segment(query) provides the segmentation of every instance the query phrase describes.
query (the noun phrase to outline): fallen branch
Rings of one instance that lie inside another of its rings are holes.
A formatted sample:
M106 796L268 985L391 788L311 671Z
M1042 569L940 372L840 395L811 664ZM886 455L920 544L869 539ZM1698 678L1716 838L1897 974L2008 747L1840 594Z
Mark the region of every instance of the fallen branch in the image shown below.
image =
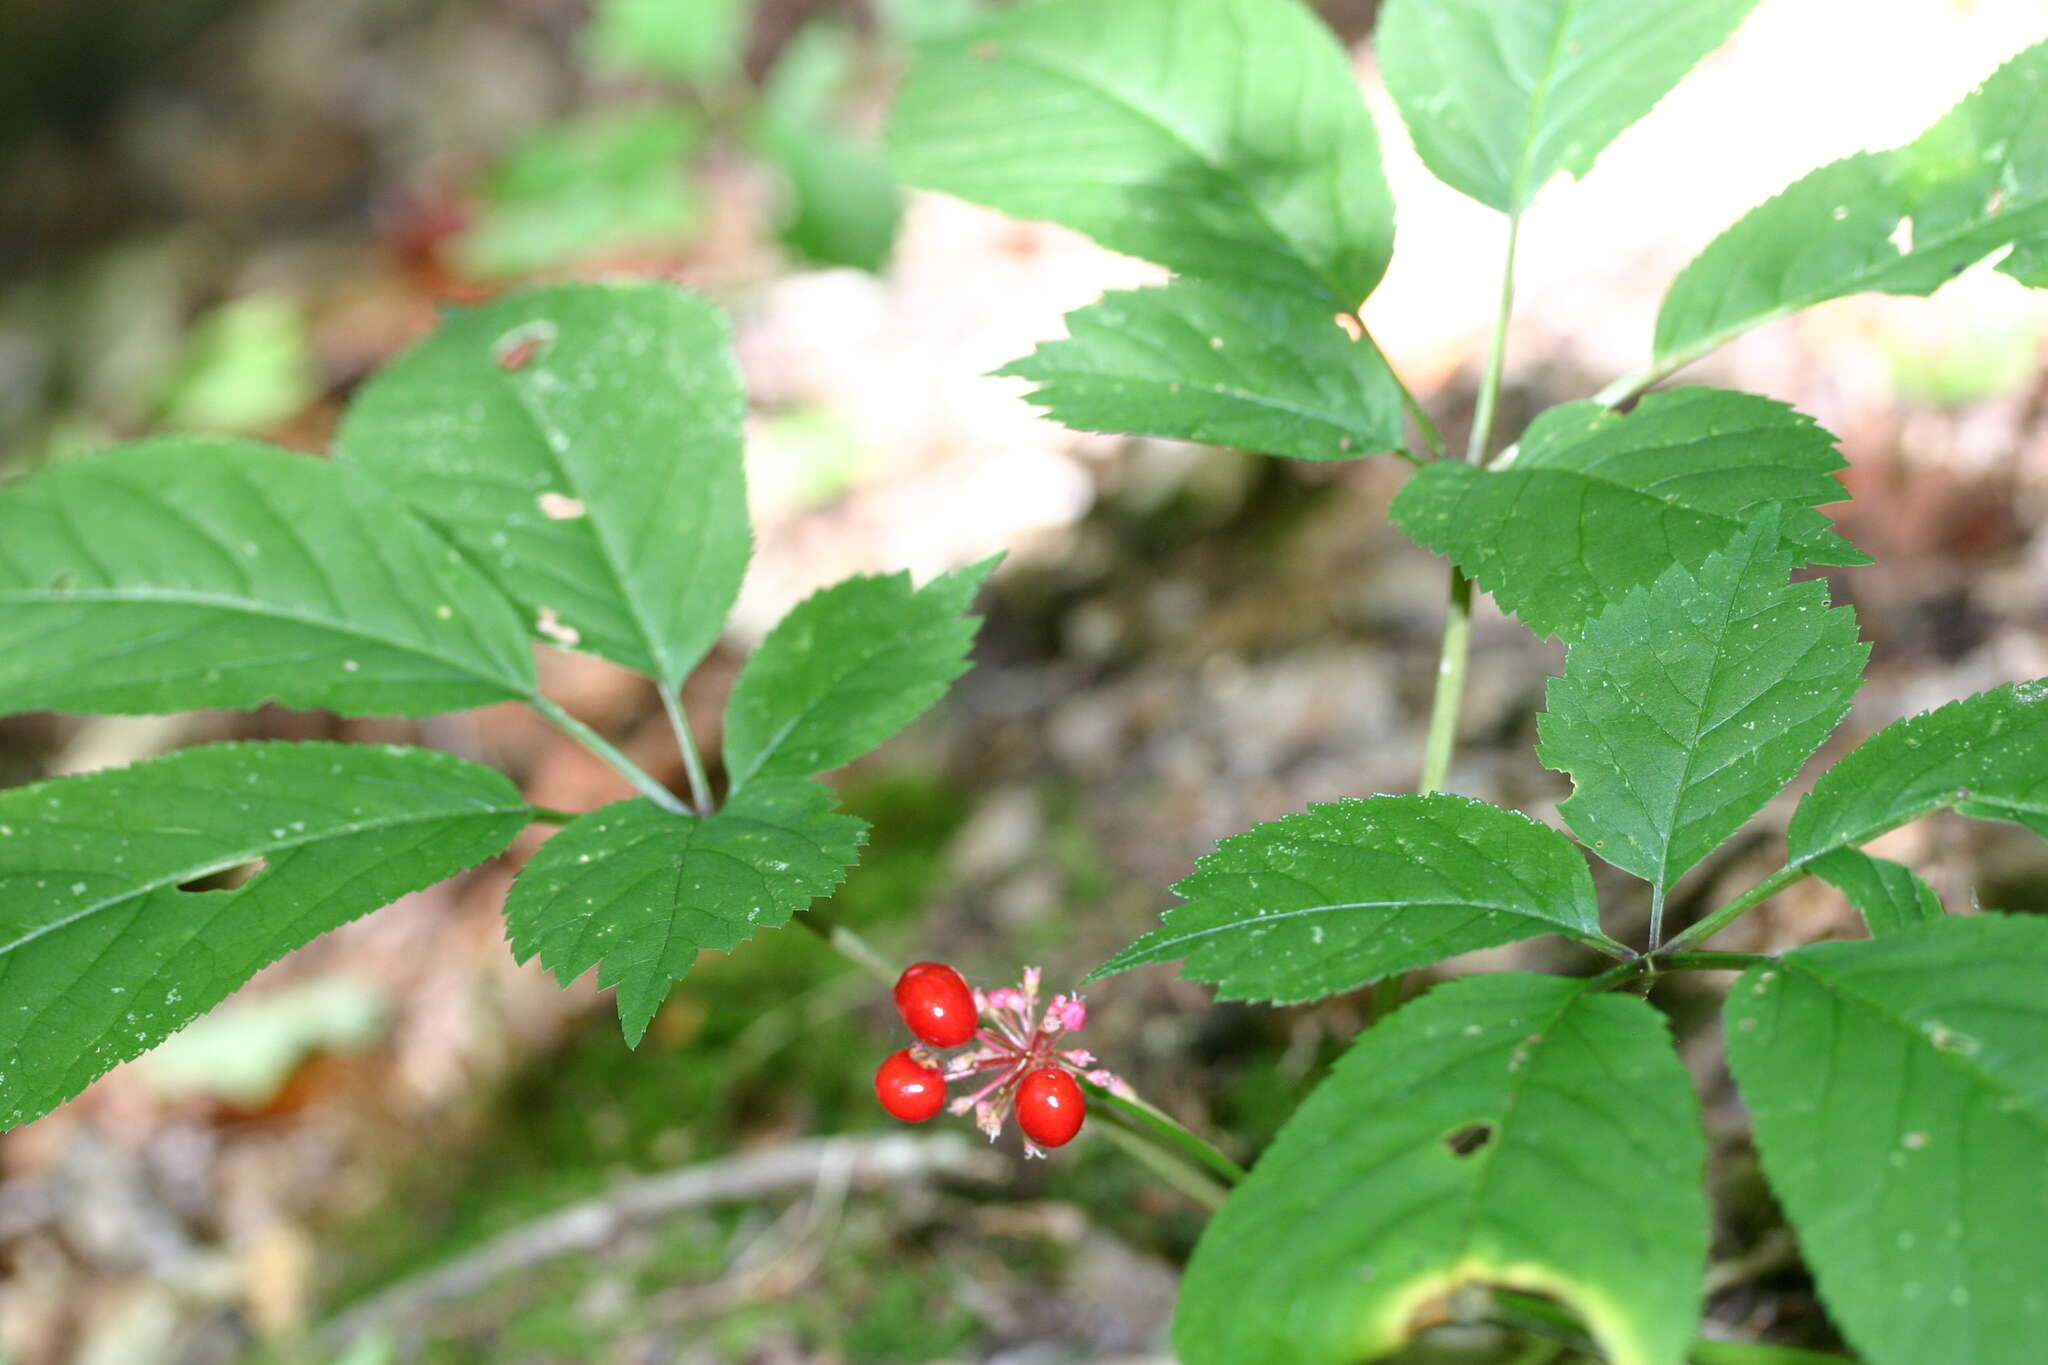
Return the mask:
M919 1137L893 1135L877 1138L816 1140L684 1168L659 1175L622 1181L604 1196L574 1204L509 1231L468 1254L381 1291L331 1320L321 1331L331 1345L343 1345L370 1328L409 1318L430 1307L473 1295L502 1278L567 1255L598 1251L625 1229L702 1205L755 1199L784 1190L840 1181L853 1190L937 1175L984 1180L998 1178L1006 1163L992 1152L958 1136Z

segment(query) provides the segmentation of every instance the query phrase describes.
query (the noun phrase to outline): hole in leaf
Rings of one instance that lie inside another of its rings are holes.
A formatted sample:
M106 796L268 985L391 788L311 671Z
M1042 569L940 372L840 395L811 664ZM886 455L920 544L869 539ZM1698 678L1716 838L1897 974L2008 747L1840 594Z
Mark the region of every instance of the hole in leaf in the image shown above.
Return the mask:
M520 325L498 338L493 347L494 358L501 369L510 372L521 370L543 355L556 336L555 326L547 320L538 320Z
M179 884L177 889L184 892L199 893L212 891L237 889L251 881L267 868L265 861L259 858L243 864L200 876Z
M1445 1135L1444 1144L1453 1156L1466 1157L1479 1151L1491 1142L1495 1131L1492 1125L1484 1122L1465 1125Z

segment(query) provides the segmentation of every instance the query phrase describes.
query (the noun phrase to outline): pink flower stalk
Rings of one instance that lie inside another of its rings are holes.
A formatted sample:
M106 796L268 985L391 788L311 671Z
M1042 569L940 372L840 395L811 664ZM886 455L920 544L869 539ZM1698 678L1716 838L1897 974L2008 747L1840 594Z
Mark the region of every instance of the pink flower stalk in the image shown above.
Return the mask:
M966 1050L947 1059L944 1075L948 1083L972 1077L990 1077L978 1091L954 1100L949 1107L956 1116L973 1112L977 1126L993 1141L1013 1111L1019 1086L1025 1076L1041 1068L1054 1067L1126 1098L1134 1094L1128 1085L1109 1071L1095 1067L1095 1057L1083 1048L1059 1048L1056 1041L1085 1027L1087 1006L1079 995L1056 994L1040 1015L1037 1006L1042 973L1036 966L1025 969L1020 987L973 993L976 1007L984 1021ZM1027 1157L1045 1157L1045 1151L1026 1134L1023 1144Z

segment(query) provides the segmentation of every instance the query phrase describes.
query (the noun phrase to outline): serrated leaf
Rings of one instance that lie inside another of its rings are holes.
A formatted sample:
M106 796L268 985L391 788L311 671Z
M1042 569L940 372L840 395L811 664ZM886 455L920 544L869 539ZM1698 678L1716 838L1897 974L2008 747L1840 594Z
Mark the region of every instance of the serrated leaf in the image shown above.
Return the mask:
M1663 889L1700 861L1787 784L1849 711L1868 654L1850 608L1830 608L1824 581L1788 582L1792 556L1779 539L1780 512L1773 506L1696 571L1677 564L1591 621L1567 653L1564 674L1551 681L1540 727L1542 762L1573 777L1573 793L1559 811L1580 839L1609 862Z
M1770 1182L1789 1215L1832 1317L1870 1365L2009 1365L2034 1358L2048 1333L2048 1243L2041 1233L2048 1200L2041 1178L2048 1161L2048 918L1987 915L1941 919L1868 940L1819 944L1791 952L1775 966L1752 968L1731 992L1727 1009L1728 1049Z
M1223 840L1173 891L1188 902L1166 911L1164 924L1092 972L1089 980L1143 964L1185 959L1182 977L1216 985L1219 998L1298 1002L1335 994L1465 952L1555 932L1606 945L1585 857L1567 838L1515 812L1458 796L1386 796L1322 803Z
M1626 417L1586 401L1550 409L1531 424L1512 465L1484 469L1456 462L1434 462L1420 469L1398 495L1391 513L1410 537L1451 559L1540 635L1574 636L1590 618L1637 587L1652 583L1674 564L1695 570L1769 505L1783 509L1782 534L1801 564L1855 565L1869 560L1835 534L1816 507L1846 498L1832 472L1845 466L1829 433L1788 406L1754 395L1697 386L1651 394Z
M874 748L936 702L966 667L966 655L979 627L979 618L964 615L976 592L998 561L999 556L938 577L915 590L907 573L852 578L813 594L790 611L749 658L728 701L723 755L734 792L764 778L812 776L840 767Z
M1032 399L1068 427L1169 437L1309 460L1333 460L1398 449L1404 440L1401 388L1375 345L1366 336L1353 340L1324 305L1276 293L1247 292L1184 280L1162 288L1112 293L1066 317L1068 339L1048 343L996 373L1034 381Z
M1705 249L1675 280L1659 311L1655 346L1660 362L1695 356L1756 325L1823 301L1867 291L1925 296L1999 248L2014 248L1997 268L2031 287L2048 285L2048 105L2048 42L2022 51L1916 141L1886 152L1855 155L1816 170L1740 219Z
M260 968L349 920L497 855L528 822L530 812L509 780L492 770L428 750L327 744L260 743L187 750L130 767L0 791L0 1129L40 1116L119 1062L137 1056L227 997ZM261 871L233 890L185 891L180 886L260 861Z
M561 265L602 250L642 245L675 247L695 229L700 216L699 198L689 178L687 160L704 139L704 128L696 116L681 107L661 106L599 112L540 129L512 148L481 185L481 215L454 241L455 252L466 270L483 277L506 277Z
M1812 871L1842 892L1861 915L1874 937L1942 917L1945 911L1932 889L1907 866L1843 847L1813 861Z
M530 630L549 642L598 654L675 688L717 640L752 552L740 436L746 403L723 316L702 300L664 284L573 284L515 295L483 308L448 313L439 331L381 371L357 396L338 435L337 450L446 531L522 607Z
M687 974L701 949L731 950L764 928L778 927L838 886L866 836L863 821L833 811L832 791L813 781L785 779L759 782L707 819L667 811L642 798L616 803L574 820L546 843L516 880L506 904L509 937L517 961L537 957L565 986L595 965L599 987L613 987L626 1040L635 1047L675 981Z
M1810 863L1839 848L1854 848L1884 832L1938 809L1954 807L1967 815L2016 821L2048 837L2048 679L2006 685L1891 724L1858 746L1824 774L1795 811L1788 830L1791 864Z
M1588 993L1582 981L1502 972L1443 984L1364 1034L1294 1115L1207 1229L1190 1262L1175 1320L1174 1341L1186 1365L1350 1365L1395 1350L1457 1287L1482 1282L1552 1295L1581 1314L1608 1358L1619 1365L1678 1365L1695 1328L1708 1222L1701 1181L1705 1151L1698 1104L1662 1017L1638 997Z
M1378 21L1376 47L1382 75L1411 131L1419 155L1439 180L1502 212L1518 213L1560 170L1581 178L1616 136L1647 113L1696 63L1735 30L1757 0L1389 0Z
M893 115L887 139L896 170L904 179L1021 217L1057 221L1121 252L1248 293L1278 291L1314 300L1330 312L1355 310L1383 276L1392 250L1393 218L1376 136L1345 54L1319 20L1296 0L1037 0L924 43Z
M536 686L532 651L508 604L477 571L361 472L252 442L184 437L142 443L64 464L0 489L0 714L41 709L108 714L162 713L212 707L248 708L270 701L355 715L425 715L527 696Z

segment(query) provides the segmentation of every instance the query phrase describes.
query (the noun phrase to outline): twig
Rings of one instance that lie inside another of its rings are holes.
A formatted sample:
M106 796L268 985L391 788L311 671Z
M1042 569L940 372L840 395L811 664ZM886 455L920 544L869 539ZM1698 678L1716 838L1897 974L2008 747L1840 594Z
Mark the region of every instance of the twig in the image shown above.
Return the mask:
M1789 1229L1780 1227L1769 1232L1754 1246L1738 1256L1711 1264L1705 1273L1702 1294L1708 1298L1796 1263L1800 1257L1797 1241Z
M698 814L588 725L574 717L551 698L536 692L524 699L541 715L565 734L584 746L624 777L644 795L661 807L677 814Z
M941 1175L984 1180L997 1178L1008 1167L1002 1158L958 1135L873 1137L809 1141L621 1182L606 1195L569 1206L511 1230L470 1253L379 1292L331 1320L321 1332L331 1345L343 1345L364 1331L479 1292L500 1279L567 1255L597 1251L631 1225L650 1222L702 1205L745 1200L843 1178L847 1187L862 1188Z
M715 808L703 759L694 738L693 732L678 695L665 685L659 688L664 709L684 763L693 805L700 814L709 816Z

